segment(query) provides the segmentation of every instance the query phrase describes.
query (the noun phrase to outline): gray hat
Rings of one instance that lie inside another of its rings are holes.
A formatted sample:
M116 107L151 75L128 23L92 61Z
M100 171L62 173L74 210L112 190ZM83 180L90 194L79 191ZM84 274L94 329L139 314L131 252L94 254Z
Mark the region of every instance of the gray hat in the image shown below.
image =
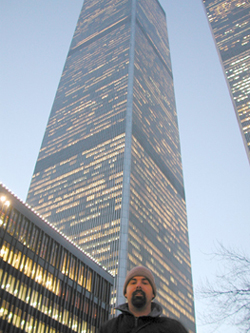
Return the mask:
M124 296L126 292L126 288L129 282L133 277L138 276L143 276L146 278L147 278L151 285L153 290L154 296L156 296L156 287L154 277L151 271L147 268L143 266L139 266L135 267L129 271L126 277L123 289L123 294Z

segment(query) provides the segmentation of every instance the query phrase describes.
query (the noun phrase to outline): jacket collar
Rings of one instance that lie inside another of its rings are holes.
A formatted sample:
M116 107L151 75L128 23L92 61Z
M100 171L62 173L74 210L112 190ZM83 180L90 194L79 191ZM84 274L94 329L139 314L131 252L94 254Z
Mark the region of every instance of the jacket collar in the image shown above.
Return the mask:
M151 304L151 311L148 316L151 317L159 317L162 313L162 308L160 304L153 302ZM132 315L128 308L128 304L126 303L122 304L115 308L123 313L126 313Z

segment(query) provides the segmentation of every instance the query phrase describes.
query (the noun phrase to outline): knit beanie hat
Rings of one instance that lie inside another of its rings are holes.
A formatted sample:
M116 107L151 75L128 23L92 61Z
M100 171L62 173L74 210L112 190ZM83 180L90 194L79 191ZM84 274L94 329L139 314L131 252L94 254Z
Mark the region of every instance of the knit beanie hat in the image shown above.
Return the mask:
M154 296L156 296L156 287L154 277L151 271L147 268L143 266L138 266L136 267L135 267L129 271L126 277L123 289L123 294L124 296L126 292L126 288L129 282L133 277L138 276L143 276L148 279L151 285L153 290Z

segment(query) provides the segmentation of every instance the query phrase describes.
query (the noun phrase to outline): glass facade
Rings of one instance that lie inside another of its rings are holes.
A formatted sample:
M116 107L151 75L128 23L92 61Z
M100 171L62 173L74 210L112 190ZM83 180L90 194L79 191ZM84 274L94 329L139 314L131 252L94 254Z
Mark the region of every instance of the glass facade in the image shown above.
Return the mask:
M229 86L235 110L242 134L243 139L246 149L249 161L250 161L250 5L249 1L239 0L226 1L210 0L203 0L204 5L211 28L214 37L224 70L225 75Z
M85 0L68 54L47 126L29 190L27 201L36 210L83 249L94 257L116 277L111 300L113 314L115 305L125 301L121 293L127 270L138 264L149 266L155 275L158 288L158 299L164 307L164 314L180 319L189 329L191 333L195 331L193 296L187 222L178 126L165 13L158 0Z
M114 278L83 253L23 204L4 188L0 185L0 301L0 332L23 332L46 333L67 332L72 333L97 332L101 322L108 319L110 308L109 304L111 287Z

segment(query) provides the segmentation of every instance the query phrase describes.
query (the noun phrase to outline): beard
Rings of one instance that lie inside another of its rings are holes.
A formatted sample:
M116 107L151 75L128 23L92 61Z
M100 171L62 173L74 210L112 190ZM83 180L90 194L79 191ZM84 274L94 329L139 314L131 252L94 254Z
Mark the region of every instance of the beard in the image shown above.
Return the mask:
M134 291L132 295L132 299L131 301L133 306L137 308L142 308L146 303L146 294L141 290L137 290L135 291Z

